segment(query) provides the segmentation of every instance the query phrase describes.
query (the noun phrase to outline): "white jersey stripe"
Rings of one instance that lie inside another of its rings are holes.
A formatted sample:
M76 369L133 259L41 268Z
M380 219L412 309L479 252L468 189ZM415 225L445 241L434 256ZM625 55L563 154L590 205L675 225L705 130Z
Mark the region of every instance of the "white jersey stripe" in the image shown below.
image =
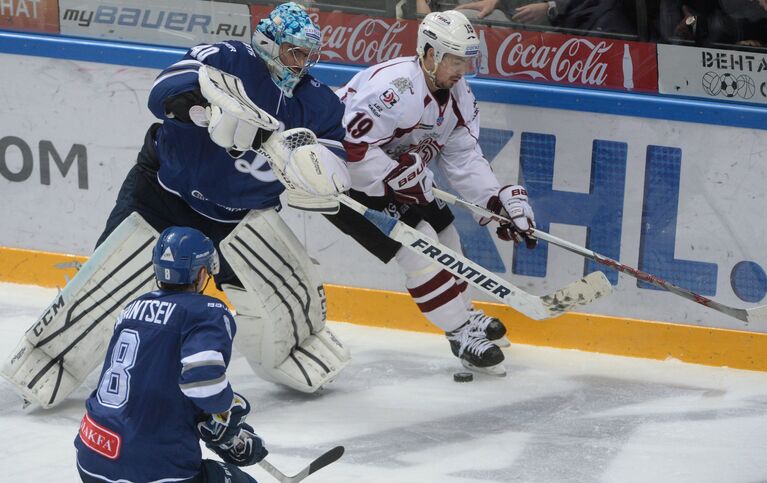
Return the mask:
M192 383L192 384L180 385L182 393L188 397L193 398L207 398L218 394L225 390L229 384L227 377L223 376L213 381Z
M224 362L224 357L220 352L208 350L195 353L181 359L181 363L185 366L190 364L202 362Z
M157 78L153 84L152 89L160 83L172 77L184 74L193 74L196 76L198 75L198 71L194 69L185 69L164 74Z

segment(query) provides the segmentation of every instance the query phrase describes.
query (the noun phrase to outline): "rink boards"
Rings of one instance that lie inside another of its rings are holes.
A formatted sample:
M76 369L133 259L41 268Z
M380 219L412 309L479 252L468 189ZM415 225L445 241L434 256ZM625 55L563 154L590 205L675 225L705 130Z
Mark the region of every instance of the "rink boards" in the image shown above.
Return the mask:
M530 193L540 228L729 305L740 307L764 304L767 291L764 209L767 197L762 186L767 178L767 131L757 129L764 117L746 107L708 104L667 106L652 98L585 93L538 85L475 83L482 119L481 146L502 183L524 182ZM0 182L6 214L0 236L0 252L0 280L54 286L63 286L66 271L55 266L73 259L60 253L87 255L101 231L125 173L131 166L152 118L145 103L159 65L169 65L178 54L166 48L167 63L147 54L145 65L132 59L123 65L79 60L14 54L0 56L5 115L0 117ZM766 327L750 326L612 272L605 272L615 287L614 295L577 313L544 322L531 321L493 303L485 307L508 322L512 341L655 358L673 357L692 362L767 370ZM330 318L414 330L432 330L403 291L404 279L395 266L384 266L319 217L286 209L283 214L320 266L328 285ZM549 293L599 267L544 243L536 251L515 251L458 209L454 210L466 255L526 290L539 295ZM327 81L344 77L331 67L318 69L318 75ZM117 52L109 61L121 62ZM514 103L486 102L490 99Z

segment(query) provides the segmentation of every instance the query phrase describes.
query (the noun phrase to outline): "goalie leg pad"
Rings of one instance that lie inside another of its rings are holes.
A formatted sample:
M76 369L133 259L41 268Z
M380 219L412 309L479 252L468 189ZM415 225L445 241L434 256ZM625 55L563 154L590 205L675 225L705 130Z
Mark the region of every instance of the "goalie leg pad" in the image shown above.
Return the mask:
M154 274L151 261L151 252L158 234L139 214L133 213L120 224L98 248L39 318L27 331L15 349L0 368L0 375L9 381L23 397L46 408L55 406L81 385L82 381L101 363L111 337L116 317L129 300L151 289L154 285Z
M225 285L224 290L237 312L238 327L235 344L257 374L263 378L305 392L314 392L335 377L350 361L350 354L325 326L326 308L324 290L314 267L301 243L274 210L252 211L220 245L221 251L242 283L244 288Z
M303 340L300 345L290 352L285 360L273 367L266 365L261 355L275 352L270 346L274 342L273 333L274 325L267 319L239 315L236 317L238 330L234 341L237 348L244 356L255 373L262 379L306 393L313 393L334 380L351 359L349 352L338 340L327 327Z

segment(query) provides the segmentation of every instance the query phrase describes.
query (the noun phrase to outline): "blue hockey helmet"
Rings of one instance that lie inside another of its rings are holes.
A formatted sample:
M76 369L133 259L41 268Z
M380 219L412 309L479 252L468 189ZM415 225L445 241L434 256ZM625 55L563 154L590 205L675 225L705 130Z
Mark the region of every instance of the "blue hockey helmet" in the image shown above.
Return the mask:
M213 242L201 232L193 228L173 226L164 230L160 236L153 250L152 261L156 277L159 282L178 285L186 285L194 283L201 268L205 266L211 275L217 274L219 269L219 258Z
M258 23L253 33L251 44L260 57L266 62L274 82L288 97L292 97L293 90L305 73L318 62L321 54L321 32L319 28L311 19L303 7L293 2L288 2L278 6L265 18ZM280 45L284 43L288 43L305 51L307 55L306 61L298 71L295 66L286 66L280 58Z

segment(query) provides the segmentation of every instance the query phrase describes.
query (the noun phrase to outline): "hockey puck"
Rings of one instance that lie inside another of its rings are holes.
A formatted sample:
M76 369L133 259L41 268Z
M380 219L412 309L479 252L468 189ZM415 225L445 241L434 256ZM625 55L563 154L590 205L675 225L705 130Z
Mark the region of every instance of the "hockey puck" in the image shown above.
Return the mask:
M453 378L455 382L469 382L473 381L473 374L468 372L458 372L453 374Z

